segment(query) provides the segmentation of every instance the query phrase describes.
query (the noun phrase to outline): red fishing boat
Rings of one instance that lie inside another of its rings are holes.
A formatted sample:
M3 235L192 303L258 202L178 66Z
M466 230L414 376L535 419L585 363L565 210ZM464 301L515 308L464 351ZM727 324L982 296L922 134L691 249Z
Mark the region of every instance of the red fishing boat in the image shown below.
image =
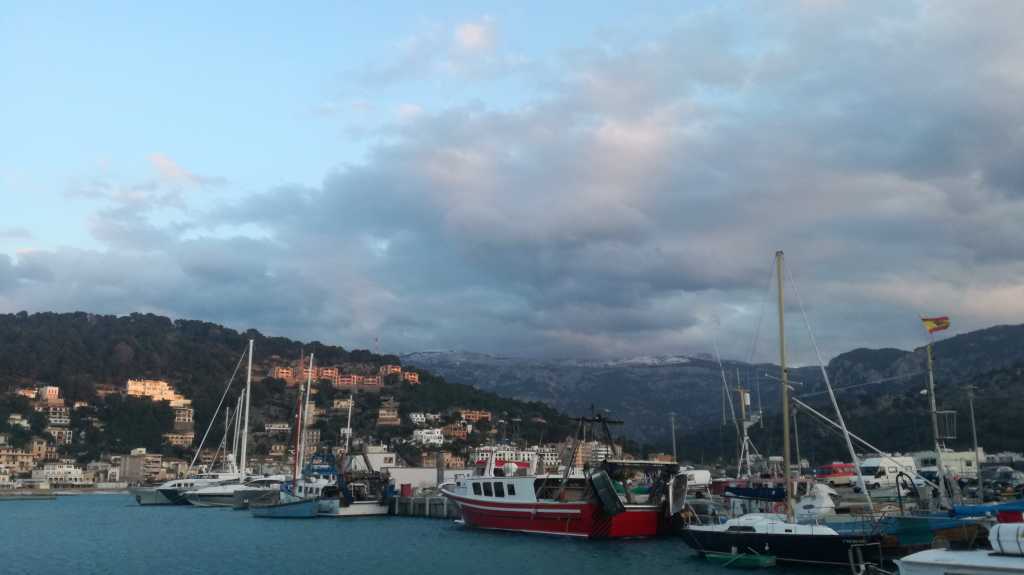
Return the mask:
M570 464L562 474L533 474L514 461L501 465L493 458L475 474L442 486L442 494L460 506L464 523L469 527L519 532L592 538L628 538L651 537L672 532L668 494L673 480L679 473L678 463L607 459L592 468L574 469ZM593 418L579 418L581 425L599 423L607 430L607 422L600 415ZM577 442L569 461L574 461Z

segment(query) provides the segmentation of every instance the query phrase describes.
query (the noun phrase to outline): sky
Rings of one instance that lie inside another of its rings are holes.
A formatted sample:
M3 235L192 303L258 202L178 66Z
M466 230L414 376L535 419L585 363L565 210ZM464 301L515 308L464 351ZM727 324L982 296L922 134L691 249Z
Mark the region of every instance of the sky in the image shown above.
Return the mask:
M919 315L951 315L951 335L992 325L1024 322L1024 34L1024 2L855 2L806 0L771 2L362 3L10 3L0 15L0 311L149 312L388 353L456 349L532 357L614 357L711 352L737 359L772 360L776 324L771 275L775 250L786 251L788 333L796 362L814 362L808 324L825 359L856 347L916 347L926 342Z

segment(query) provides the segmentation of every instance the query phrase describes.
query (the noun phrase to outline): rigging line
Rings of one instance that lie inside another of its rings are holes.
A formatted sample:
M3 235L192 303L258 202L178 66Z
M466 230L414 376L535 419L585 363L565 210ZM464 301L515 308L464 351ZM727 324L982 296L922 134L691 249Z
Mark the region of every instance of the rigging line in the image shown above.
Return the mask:
M851 389L872 385L875 385L901 379L914 377L928 372L920 371L907 374L905 374L868 382L858 384L854 384L833 388L836 393ZM803 394L799 397L812 397L829 393L826 391L820 391Z
M735 426L738 438L740 436L741 432L736 416L735 410L730 392L728 386L724 368L717 344L717 332L713 340L713 344L716 357L719 367L724 391L727 398L733 422Z
M768 286L762 296L759 315L755 330L751 344L751 349L747 363L753 365L753 360L756 354L757 344L765 312L768 295L772 290L772 280L774 279L775 267L773 257L772 264L769 268Z
M814 349L830 400L835 410L838 422L842 429L851 458L857 472L858 482L866 497L869 510L874 510L872 499L864 481L860 466L860 462L855 450L828 376L819 347L817 343L803 303L801 294L790 267L786 265L782 273L787 273L789 280L797 299L810 341Z
M198 448L186 472L186 477L190 475L191 471L194 466L196 461L199 457L202 448L216 420L216 417L220 410L236 375L248 351L248 346L246 346L235 367L230 378L226 382L227 384L208 426L205 432Z

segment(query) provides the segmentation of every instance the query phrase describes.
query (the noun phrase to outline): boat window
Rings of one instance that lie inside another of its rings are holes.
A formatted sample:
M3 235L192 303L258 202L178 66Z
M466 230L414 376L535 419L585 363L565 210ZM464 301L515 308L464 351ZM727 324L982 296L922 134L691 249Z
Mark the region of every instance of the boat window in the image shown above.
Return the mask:
M481 495L481 488L480 483L476 482L472 482L472 489L474 494L477 495Z
M504 497L505 495L504 488L504 484L499 482L495 482L493 488L494 486L494 495L497 497Z
M515 491L515 487L513 483L508 483L507 486L507 492L509 496L515 496L516 492Z
M484 496L493 497L494 495L492 485L490 482L484 482L483 485Z
M743 532L753 532L755 531L754 527L750 526L734 525L728 527L726 531Z

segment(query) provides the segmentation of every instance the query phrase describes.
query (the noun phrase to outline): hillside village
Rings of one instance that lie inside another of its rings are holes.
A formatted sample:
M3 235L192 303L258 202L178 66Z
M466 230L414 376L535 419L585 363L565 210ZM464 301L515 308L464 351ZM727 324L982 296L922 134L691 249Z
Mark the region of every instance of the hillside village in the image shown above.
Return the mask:
M346 363L309 368L304 357L292 363L273 355L254 372L253 387L280 392L253 394L266 400L255 406L249 430L251 470L260 473L275 473L287 468L294 455L294 411L281 410L279 405L297 401L300 386L313 381L305 424L306 457L319 450L341 455L344 435L351 432L354 449L367 454L380 468L413 466L464 469L494 456L503 461L526 462L555 470L571 454L567 438L529 445L519 434L523 420L476 405L450 405L435 410L413 410L415 402L403 405L401 397L414 397L420 385L439 385L427 374L395 364ZM19 386L2 397L9 412L0 424L0 488L114 488L158 482L186 475L209 421L196 422L194 403L166 379L127 379L123 385L97 384L94 401L67 401L58 385ZM160 434L160 446L125 445L123 453L108 448L95 454L85 447L96 443L114 422L101 416L110 406L124 403L136 409L150 409L165 416L169 427ZM195 461L195 470L213 470L231 458L231 422L218 421ZM610 456L610 447L590 440L572 455L577 466ZM535 415L526 424L546 429L548 421ZM270 399L276 395L284 399L276 408ZM347 426L351 412L353 420L351 430Z

